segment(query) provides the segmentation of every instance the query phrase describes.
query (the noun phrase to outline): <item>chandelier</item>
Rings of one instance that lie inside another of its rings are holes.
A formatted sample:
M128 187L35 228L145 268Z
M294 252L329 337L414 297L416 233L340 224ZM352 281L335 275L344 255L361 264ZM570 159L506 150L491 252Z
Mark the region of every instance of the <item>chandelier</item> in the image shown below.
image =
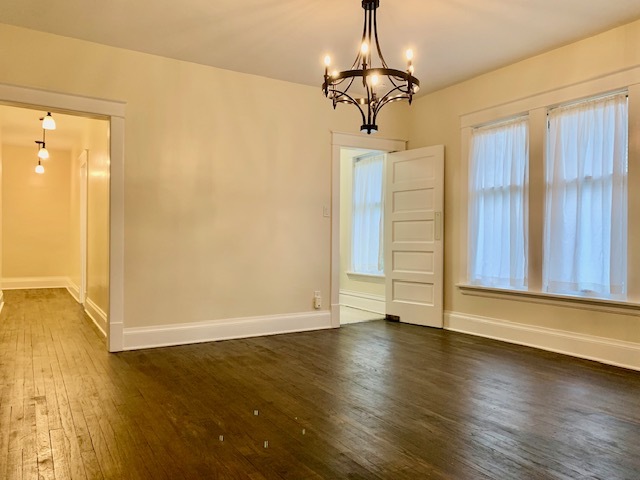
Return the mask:
M413 95L419 91L419 80L413 76L414 71L412 49L406 52L407 67L406 71L391 69L387 65L380 48L377 30L377 9L379 5L379 0L362 0L362 7L364 11L364 26L360 50L353 64L349 70L328 72L332 61L328 54L325 58L324 80L322 87L325 96L333 101L334 110L339 103L355 105L359 110L362 117L361 131L370 134L378 131L377 116L382 107L389 103L402 100L408 100L411 105ZM373 52L377 55L377 62L378 66L374 65Z

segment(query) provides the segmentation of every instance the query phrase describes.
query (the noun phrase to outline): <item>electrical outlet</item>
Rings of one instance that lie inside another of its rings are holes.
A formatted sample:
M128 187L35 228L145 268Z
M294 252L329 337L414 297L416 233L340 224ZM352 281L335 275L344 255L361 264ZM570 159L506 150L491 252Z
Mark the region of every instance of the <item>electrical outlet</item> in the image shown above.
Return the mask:
M330 217L330 207L325 205L324 207L323 205L323 216L326 217Z

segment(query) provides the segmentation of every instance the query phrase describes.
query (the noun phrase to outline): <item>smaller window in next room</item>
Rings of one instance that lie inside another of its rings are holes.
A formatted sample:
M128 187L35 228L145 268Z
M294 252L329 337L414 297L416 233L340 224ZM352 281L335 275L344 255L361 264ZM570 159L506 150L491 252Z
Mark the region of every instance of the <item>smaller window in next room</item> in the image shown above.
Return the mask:
M353 273L372 275L383 275L383 192L384 154L376 153L354 158L353 171L352 236L351 255L351 269Z

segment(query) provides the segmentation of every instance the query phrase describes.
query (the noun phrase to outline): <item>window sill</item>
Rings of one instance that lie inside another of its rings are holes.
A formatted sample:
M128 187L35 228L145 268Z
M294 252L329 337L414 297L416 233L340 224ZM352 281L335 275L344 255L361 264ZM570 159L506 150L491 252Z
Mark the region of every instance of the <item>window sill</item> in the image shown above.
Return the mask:
M371 274L355 272L351 271L347 271L346 273L348 277L354 277L356 278L361 277L364 279L383 279L385 278L384 274L380 275L381 274Z
M470 295L491 298L511 300L576 308L587 310L636 316L640 316L640 303L635 302L573 295L564 295L533 291L481 286L466 284L457 284L456 286L463 295Z

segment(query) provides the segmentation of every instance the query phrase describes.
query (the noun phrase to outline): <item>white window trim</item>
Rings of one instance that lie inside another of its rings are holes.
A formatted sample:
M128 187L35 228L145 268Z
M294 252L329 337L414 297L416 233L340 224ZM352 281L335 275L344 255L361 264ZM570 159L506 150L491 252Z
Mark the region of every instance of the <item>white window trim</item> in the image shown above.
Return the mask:
M512 300L525 302L577 308L594 311L635 316L640 316L640 303L593 297L574 295L566 295L537 291L512 289L471 285L464 283L455 285L463 295L475 296L488 298Z
M628 275L627 301L623 301L600 298L553 294L542 291L542 260L544 188L544 157L546 153L547 111L555 106L626 89L629 96L629 162L628 185L640 184L640 67L632 67L556 89L521 98L514 101L466 114L460 117L462 173L460 177L460 197L465 221L461 222L461 238L466 239L468 235L468 216L469 142L472 128L521 115L529 115L529 186L529 251L528 290L485 287L469 284L467 280L468 253L466 241L461 242L458 253L460 260L458 275L459 281L456 285L461 293L469 295L489 296L493 298L516 299L569 306L578 306L591 310L601 310L636 315L640 315L640 269L629 268ZM640 251L632 247L640 244L640 222L628 222L628 265L640 265ZM628 219L640 218L640 194L633 197L629 189Z
M363 273L351 271L347 271L346 274L350 277L354 277L373 278L384 279L386 275L382 274L373 274Z

